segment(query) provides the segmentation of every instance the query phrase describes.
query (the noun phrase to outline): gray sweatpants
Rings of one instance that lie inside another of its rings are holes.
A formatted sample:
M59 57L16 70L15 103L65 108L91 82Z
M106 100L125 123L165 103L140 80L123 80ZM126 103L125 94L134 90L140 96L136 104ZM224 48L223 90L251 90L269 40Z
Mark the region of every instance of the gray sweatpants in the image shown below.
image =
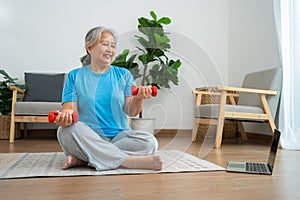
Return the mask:
M128 130L120 132L118 135L112 138L108 138L103 136L100 136L95 132L88 126L81 122L77 122L79 123L74 123L70 126L66 127L59 127L57 132L57 136L61 146L66 155L70 155L74 156L79 159L87 162L89 166L95 167L98 171L118 168L125 160L129 155L147 155L154 154L158 148L158 144L156 138L151 134L145 131L135 130Z

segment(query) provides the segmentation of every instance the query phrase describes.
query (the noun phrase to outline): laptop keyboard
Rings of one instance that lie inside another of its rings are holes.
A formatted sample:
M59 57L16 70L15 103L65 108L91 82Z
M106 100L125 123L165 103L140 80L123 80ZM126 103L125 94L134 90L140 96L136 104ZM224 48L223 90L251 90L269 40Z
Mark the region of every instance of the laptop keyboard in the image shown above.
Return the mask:
M267 173L267 171L266 167L264 163L246 163L246 171L252 172Z

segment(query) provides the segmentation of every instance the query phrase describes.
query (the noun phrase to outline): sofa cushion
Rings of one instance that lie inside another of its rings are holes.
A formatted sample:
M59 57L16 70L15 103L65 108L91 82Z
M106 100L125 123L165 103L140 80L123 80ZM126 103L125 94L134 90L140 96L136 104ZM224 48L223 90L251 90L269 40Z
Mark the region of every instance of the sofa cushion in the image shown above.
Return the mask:
M41 116L47 116L49 111L61 110L62 106L60 102L16 102L15 107L15 115L28 115Z
M61 102L63 87L65 75L64 73L53 74L39 73L25 73L25 84L27 88L26 93L23 101L47 102Z

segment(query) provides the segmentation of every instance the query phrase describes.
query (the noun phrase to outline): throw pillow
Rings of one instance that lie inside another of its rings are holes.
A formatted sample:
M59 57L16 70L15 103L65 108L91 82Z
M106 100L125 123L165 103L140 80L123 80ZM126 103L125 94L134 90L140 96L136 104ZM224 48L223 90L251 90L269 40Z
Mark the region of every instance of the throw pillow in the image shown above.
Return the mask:
M62 94L64 83L65 74L63 73L56 74L36 73L25 73L25 84L27 87L26 93L25 94L24 101L29 101L50 102L60 102L62 99Z

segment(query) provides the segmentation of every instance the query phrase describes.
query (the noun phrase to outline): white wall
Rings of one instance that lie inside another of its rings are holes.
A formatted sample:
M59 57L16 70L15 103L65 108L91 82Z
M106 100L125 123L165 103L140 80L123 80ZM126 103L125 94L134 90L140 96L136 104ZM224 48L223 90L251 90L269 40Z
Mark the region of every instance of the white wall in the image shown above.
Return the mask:
M182 59L183 63L180 73L180 86L174 87L170 90L163 90L156 99L148 100L145 104L145 115L149 111L151 116L157 117L156 128L177 128L190 129L192 125L194 100L192 93L193 88L201 86L206 83L218 84L227 79L228 58L227 51L228 47L227 42L228 32L227 15L227 0L191 0L187 2L179 0L158 0L146 1L134 0L122 1L112 0L108 1L92 0L73 1L69 0L0 0L0 7L0 60L1 68L6 69L12 76L22 79L24 71L43 72L64 72L80 66L79 59L85 52L84 47L84 36L90 28L101 25L115 29L119 34L119 52L128 45L128 38L137 25L137 18L141 16L149 16L149 10L155 10L158 16L168 16L174 21L168 28L171 33L173 47L171 55Z
M229 31L228 35L229 49L229 73L228 77L230 85L237 86L241 86L243 78L245 74L254 71L280 66L278 46L277 43L273 7L273 0L229 0Z
M79 58L85 53L84 46L84 36L90 28L100 25L115 29L119 35L118 46L118 53L129 46L133 46L132 37L137 25L137 18L143 16L149 16L149 11L154 10L158 16L169 16L172 20L172 24L167 28L171 35L172 50L169 55L182 59L183 64L180 70L180 81L179 86L175 86L170 90L165 89L160 92L158 97L145 101L145 113L157 118L156 128L192 129L193 119L193 109L194 99L192 92L193 88L209 85L217 85L231 83L238 85L244 73L256 68L261 68L277 62L274 35L274 26L271 14L271 0L191 0L187 1L175 0L154 0L150 1L130 0L124 1L112 0L108 1L92 0L73 1L69 0L0 0L0 66L5 69L13 76L22 80L24 72L66 72L80 65ZM258 35L260 43L256 43L252 35ZM257 49L263 49L263 53L256 53ZM265 39L267 39L263 46L261 42Z
M276 35L273 7L273 0L229 0L229 20L229 29L228 38L229 48L228 52L229 56L228 60L229 62L229 76L228 74L229 85L236 86L241 86L245 74L254 71L276 67L280 67L279 53ZM248 123L244 123L246 132L250 132L266 134L271 134L269 128L266 124Z

